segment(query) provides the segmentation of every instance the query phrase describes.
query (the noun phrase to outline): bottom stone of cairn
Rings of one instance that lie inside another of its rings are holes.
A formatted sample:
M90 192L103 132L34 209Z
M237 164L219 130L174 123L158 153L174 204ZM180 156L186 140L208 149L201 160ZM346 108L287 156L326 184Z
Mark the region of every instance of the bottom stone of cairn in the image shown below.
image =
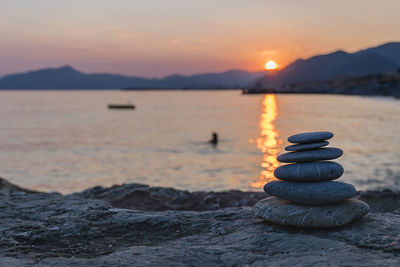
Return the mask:
M336 204L326 205L304 205L292 203L291 202L274 197L268 197L258 202L254 207L254 209L256 216L264 219L270 223L290 226L305 227L311 227L330 228L344 226L361 217L368 213L370 207L365 202L353 199L349 199Z

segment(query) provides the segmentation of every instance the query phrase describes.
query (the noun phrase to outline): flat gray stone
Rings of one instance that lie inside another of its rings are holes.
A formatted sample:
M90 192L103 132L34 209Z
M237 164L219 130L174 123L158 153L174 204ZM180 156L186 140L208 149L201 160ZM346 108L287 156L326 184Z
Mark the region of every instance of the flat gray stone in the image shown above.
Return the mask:
M277 168L274 172L275 177L282 180L300 182L312 182L327 181L337 179L343 174L344 170L342 166L338 163L329 161L322 161L320 162L311 162L299 163L283 165Z
M302 144L290 145L286 147L285 148L286 151L294 151L307 150L314 149L326 146L330 143L327 141L319 141L321 142L306 143Z
M282 154L277 157L277 161L285 163L302 162L307 162L325 160L329 160L338 158L343 155L343 151L341 149L337 148L317 148L319 149L306 150L302 151L290 152Z
M310 132L297 134L293 135L288 138L288 141L292 143L307 143L320 141L327 140L333 137L334 136L333 133L326 131L322 131L318 132Z
M296 203L310 205L320 205L337 203L343 201L356 195L356 190L353 185L345 183L333 181L316 182L310 183L282 181L272 181L264 185L264 190L267 194Z
M258 202L254 207L255 216L265 219L267 222L282 225L302 227L309 227L330 228L343 226L349 224L355 220L364 216L369 212L369 206L364 202L359 200L351 199L342 202L338 204L318 206L302 205L291 203L287 201L279 199L275 197L269 197Z

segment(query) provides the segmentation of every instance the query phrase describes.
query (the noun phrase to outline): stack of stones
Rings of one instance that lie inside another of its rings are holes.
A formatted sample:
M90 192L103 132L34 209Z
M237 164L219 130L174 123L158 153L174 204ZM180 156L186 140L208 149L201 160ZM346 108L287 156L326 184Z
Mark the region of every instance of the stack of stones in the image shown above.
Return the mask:
M255 205L256 216L260 217L271 223L294 226L307 227L319 227L326 228L346 225L368 213L369 207L365 202L351 198L356 195L356 190L353 185L332 180L338 179L344 172L343 167L339 164L328 160L339 158L343 153L342 149L334 148L322 148L329 144L327 140L333 137L332 132L312 132L297 134L289 137L288 141L296 144L285 147L285 150L290 152L278 156L277 161L284 163L292 163L278 167L274 173L277 178L284 181L274 181L267 183L264 187L265 192L273 196L262 200Z

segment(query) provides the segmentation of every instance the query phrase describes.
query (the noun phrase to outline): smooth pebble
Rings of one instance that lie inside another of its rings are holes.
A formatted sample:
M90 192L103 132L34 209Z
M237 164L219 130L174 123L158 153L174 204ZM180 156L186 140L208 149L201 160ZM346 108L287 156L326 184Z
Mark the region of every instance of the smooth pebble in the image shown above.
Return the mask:
M302 151L290 152L282 154L277 157L277 160L284 163L303 162L319 161L324 160L329 160L338 158L343 155L343 151L341 149L337 148L317 148L319 149L306 150Z
M330 181L307 183L302 182L280 181L273 181L264 185L264 190L267 194L296 203L311 205L321 205L338 203L356 195L356 190L353 185L341 182Z
M319 142L306 143L302 144L290 145L286 147L285 148L286 151L294 151L307 150L314 149L326 146L330 143L327 141L321 141Z
M330 161L322 161L318 162L311 162L299 163L283 165L274 170L274 174L276 178L283 180L289 181L308 182L312 182L327 181L337 179L343 174L344 170L342 166L338 163Z
M343 226L349 224L355 220L362 217L368 213L370 207L365 202L352 199L343 201L339 204L316 206L294 204L284 200L279 199L275 197L268 197L258 202L254 207L255 216L266 220L267 222L281 225L301 227L307 227L330 228Z
M326 131L321 131L317 132L313 132L301 133L293 135L288 138L288 141L292 143L307 143L321 141L327 140L333 137L334 136L333 133Z

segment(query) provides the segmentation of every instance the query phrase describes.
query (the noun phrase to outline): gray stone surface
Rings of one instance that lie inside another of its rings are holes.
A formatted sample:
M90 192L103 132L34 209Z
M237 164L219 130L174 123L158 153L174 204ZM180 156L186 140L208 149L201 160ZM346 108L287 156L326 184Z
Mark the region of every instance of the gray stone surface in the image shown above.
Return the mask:
M326 160L330 160L338 158L343 155L343 151L341 149L337 148L320 148L316 149L308 150L294 152L290 152L282 154L277 157L277 161L285 163L300 162L306 162Z
M316 142L300 144L286 146L285 149L287 151L294 151L307 150L314 149L326 146L330 143L327 141L319 141L321 142Z
M373 210L360 220L349 225L331 230L315 228L310 229L266 224L265 220L256 218L253 209L249 207L226 208L213 211L143 211L112 208L106 201L81 198L77 196L63 196L59 194L30 194L19 190L6 195L0 195L0 266L22 267L27 266L239 266L400 266L400 193L381 191L366 192L366 200ZM119 198L116 189L122 195L131 193L134 186L127 184L116 188L102 189L100 194L86 194L85 196L105 197L110 199ZM164 188L168 193L168 197L178 198L183 191ZM390 201L390 213L379 208L385 206L386 200ZM164 193L160 188L152 192L156 195ZM254 192L240 192L251 196ZM153 189L142 185L143 190ZM211 199L210 208L214 204Z
M309 182L327 181L332 180L339 178L343 174L344 170L342 166L338 163L329 161L323 161L319 162L310 162L290 164L283 165L277 168L274 172L275 177L279 179L288 181Z
M288 141L292 143L307 143L321 141L330 139L334 136L333 133L326 131L320 131L318 132L313 132L301 133L293 135L288 138Z
M278 181L273 181L268 183L264 186L264 190L267 194L296 203L311 205L320 205L337 203L352 197L356 195L356 190L354 186L350 184L340 182L332 181L309 183L300 182Z
M184 190L178 190L173 188L159 187L151 187L147 185L139 184L125 184L121 185L115 185L109 188L105 187L97 186L78 193L71 194L71 196L92 199L99 199L107 201L114 207L128 209L144 210L151 211L174 210L187 210L196 211L217 210L222 208L231 207L252 206L265 197L265 192L244 192L237 190L232 190L220 192L205 192L203 191L191 192Z
M303 227L311 227L330 228L344 226L367 214L369 210L369 206L365 202L358 200L350 199L337 204L318 206L302 205L293 203L273 197L269 197L262 200L255 205L254 209L256 216L264 219L268 222L283 225Z
M29 193L37 193L37 192L22 188L9 182L6 180L0 177L0 197L5 197L12 194L20 192Z

